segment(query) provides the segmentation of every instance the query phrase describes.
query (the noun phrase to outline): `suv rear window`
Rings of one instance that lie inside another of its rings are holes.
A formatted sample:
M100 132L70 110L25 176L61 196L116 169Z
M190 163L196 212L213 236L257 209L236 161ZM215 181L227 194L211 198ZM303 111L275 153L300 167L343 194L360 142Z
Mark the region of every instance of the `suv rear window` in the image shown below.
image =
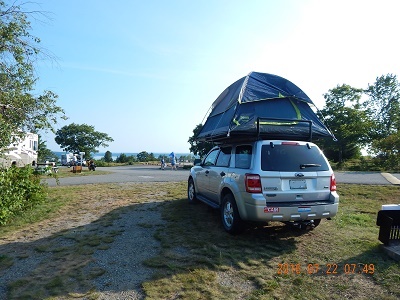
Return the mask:
M329 170L328 164L320 151L317 147L313 146L310 148L306 145L263 145L261 152L261 169L264 171L292 171L296 172L300 171L304 172L311 171L325 171Z

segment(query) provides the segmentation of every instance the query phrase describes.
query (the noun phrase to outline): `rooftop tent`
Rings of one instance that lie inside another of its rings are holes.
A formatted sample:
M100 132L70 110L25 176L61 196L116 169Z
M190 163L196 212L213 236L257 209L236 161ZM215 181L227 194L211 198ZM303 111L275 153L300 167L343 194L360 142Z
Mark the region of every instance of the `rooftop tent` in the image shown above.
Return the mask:
M196 139L202 141L222 142L226 140L249 138L309 140L321 137L333 137L333 135L319 119L311 108L314 104L308 96L299 88L291 82L279 76L262 73L252 72L248 75L238 80L225 89L222 93L214 102L211 107L211 112Z

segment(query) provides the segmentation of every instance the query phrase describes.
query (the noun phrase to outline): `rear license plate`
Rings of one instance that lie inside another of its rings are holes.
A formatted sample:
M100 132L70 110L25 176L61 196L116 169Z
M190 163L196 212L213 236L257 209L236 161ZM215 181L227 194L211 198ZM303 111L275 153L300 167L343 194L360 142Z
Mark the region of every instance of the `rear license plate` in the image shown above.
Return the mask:
M307 185L305 180L289 180L289 183L290 189L307 189Z

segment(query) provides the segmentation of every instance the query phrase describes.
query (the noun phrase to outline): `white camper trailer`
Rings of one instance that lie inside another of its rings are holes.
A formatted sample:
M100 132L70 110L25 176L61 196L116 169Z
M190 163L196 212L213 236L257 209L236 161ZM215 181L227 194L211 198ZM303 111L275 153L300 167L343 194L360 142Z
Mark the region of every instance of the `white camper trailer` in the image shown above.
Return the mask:
M69 166L74 165L77 160L76 156L72 153L66 153L61 155L61 164L64 166Z
M85 166L86 164L87 163L83 160L84 152L80 152L80 154L66 153L61 155L61 164L64 166L68 166L68 167L76 165L80 165Z
M18 138L15 142L10 144L0 157L0 167L9 167L12 165L20 166L21 167L27 165L36 165L37 161L38 153L38 135L31 133L26 133L24 138Z

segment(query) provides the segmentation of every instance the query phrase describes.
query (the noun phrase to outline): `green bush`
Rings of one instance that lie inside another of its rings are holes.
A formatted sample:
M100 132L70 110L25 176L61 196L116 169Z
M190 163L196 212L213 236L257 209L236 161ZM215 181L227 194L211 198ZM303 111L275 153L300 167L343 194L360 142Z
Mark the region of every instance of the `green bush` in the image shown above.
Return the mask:
M109 167L110 165L110 163L108 162L103 161L105 160L94 160L94 162L97 168L98 167Z
M13 167L6 169L0 169L0 225L6 224L11 218L17 214L30 209L36 205L46 200L46 186L41 184L40 177L34 174L33 169L29 166L21 168Z

